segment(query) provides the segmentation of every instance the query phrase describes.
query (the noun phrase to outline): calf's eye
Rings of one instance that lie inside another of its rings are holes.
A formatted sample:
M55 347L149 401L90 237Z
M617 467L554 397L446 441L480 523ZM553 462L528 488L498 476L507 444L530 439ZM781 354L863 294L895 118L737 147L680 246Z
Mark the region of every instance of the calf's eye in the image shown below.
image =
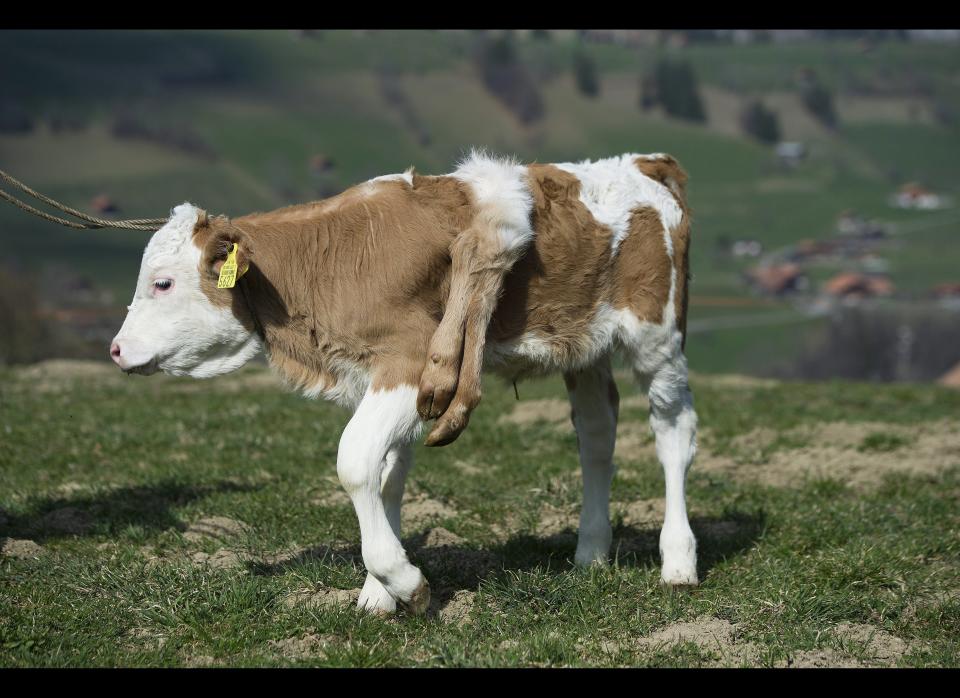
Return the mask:
M170 279L158 279L153 282L154 287L158 290L163 291L169 290L173 286L173 281Z

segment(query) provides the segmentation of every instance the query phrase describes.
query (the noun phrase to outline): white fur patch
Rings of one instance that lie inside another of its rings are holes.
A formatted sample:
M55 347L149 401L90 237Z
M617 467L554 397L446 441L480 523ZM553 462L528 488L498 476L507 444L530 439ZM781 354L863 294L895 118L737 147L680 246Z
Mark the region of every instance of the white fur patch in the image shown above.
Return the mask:
M322 397L349 409L355 409L368 389L370 381L369 371L364 368L345 361L343 362L332 362L331 370L337 380L335 384L328 387L326 381L321 380L311 386L305 387L301 393L306 397L312 399Z
M644 156L629 154L593 161L585 161L578 163L560 163L555 166L576 176L580 182L580 199L597 221L609 227L613 233L611 240L612 255L616 253L620 244L629 233L629 224L632 213L638 207L649 206L658 212L667 233L679 225L682 219L682 210L668 187L642 174L634 162L636 158L657 159L665 157L660 153ZM668 254L672 257L672 244L667 234Z
M480 151L474 150L462 161L451 175L469 185L473 193L476 204L497 227L503 251L518 252L530 244L535 234L531 224L533 201L529 186L527 169L511 158L496 158Z

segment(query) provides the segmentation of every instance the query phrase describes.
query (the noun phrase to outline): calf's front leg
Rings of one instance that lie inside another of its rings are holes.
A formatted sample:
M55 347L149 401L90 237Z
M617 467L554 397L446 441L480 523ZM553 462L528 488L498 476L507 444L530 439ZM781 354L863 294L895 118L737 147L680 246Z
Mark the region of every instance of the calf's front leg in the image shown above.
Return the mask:
M411 386L402 385L388 390L368 390L342 434L339 446L337 468L341 483L353 502L360 526L363 563L376 582L367 579L358 605L373 611L389 612L398 606L414 614L425 612L430 600L429 585L420 570L410 563L399 539L399 501L402 494L402 480L394 479L400 472L390 472L399 465L405 476L406 463L396 460L417 436L421 426L416 409L416 389Z
M397 538L401 538L401 506L406 477L413 463L413 454L411 445L404 445L393 448L388 452L381 477L381 485L380 489L386 515L392 529ZM358 607L377 613L393 613L396 609L396 601L384 586L373 574L368 572L367 576L358 601Z

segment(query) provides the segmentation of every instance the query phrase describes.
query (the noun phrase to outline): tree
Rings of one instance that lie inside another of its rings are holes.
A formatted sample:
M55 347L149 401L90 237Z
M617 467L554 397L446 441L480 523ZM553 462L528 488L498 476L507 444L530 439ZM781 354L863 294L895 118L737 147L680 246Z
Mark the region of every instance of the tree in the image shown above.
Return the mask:
M760 100L755 100L748 104L741 114L740 119L741 126L747 134L766 144L774 144L780 140L780 129L777 114L771 110L767 109Z
M801 100L807 110L826 126L831 129L836 127L837 119L832 94L827 87L822 84L816 74L810 69L801 70L799 91Z
M600 91L600 82L594 62L584 51L578 50L574 55L574 72L577 88L581 93L590 98L596 97Z
M645 77L641 84L640 107L646 109L656 103L660 104L668 115L688 121L702 122L706 120L706 114L699 94L696 76L691 66L685 62L676 62L664 59L656 64L651 75Z
M509 108L524 125L529 124L542 118L545 112L543 101L529 73L517 56L511 34L490 39L485 35L481 35L476 57L477 66L484 84L489 91Z

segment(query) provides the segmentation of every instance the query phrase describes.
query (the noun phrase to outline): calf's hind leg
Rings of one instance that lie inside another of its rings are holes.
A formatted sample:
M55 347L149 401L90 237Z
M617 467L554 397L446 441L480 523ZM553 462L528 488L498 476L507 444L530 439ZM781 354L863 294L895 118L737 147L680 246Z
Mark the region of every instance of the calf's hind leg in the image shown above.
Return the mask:
M619 397L610 366L609 356L595 366L579 372L564 373L564 378L572 408L571 417L577 436L583 483L583 501L575 560L579 566L607 562L612 535L609 519L610 490L615 468L612 460L614 451L619 404Z
M648 393L650 405L650 423L656 439L656 451L664 471L666 496L665 516L659 544L662 561L661 579L663 583L677 586L698 584L696 561L696 541L688 521L685 497L685 483L686 475L696 451L696 437L697 417L694 410L692 394L689 388L686 360L678 345L673 356L651 373L637 367L638 378Z

